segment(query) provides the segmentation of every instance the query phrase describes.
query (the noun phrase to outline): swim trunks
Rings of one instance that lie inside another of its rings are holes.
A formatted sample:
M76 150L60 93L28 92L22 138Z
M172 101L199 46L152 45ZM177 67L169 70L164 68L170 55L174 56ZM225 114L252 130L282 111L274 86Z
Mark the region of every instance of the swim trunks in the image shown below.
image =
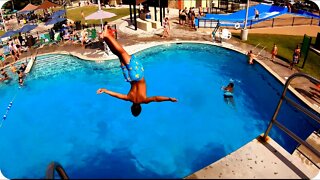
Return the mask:
M225 99L226 98L231 97L233 97L233 93L228 91L225 91L224 94Z
M124 77L127 82L132 82L132 81L136 82L140 80L144 77L144 69L142 64L132 55L130 60L129 64L124 65L126 66L121 66L121 68L123 72Z

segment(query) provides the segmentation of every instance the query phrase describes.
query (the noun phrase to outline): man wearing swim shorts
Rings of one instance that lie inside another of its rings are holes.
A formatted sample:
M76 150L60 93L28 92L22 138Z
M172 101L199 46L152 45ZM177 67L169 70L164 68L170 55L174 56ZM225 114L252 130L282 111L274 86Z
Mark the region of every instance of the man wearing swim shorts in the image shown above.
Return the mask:
M7 73L8 72L4 71L4 69L1 69L1 75L4 77L0 79L0 81L8 80L10 78Z
M106 27L104 31L100 36L108 45L110 49L114 54L118 56L121 64L121 69L122 69L125 80L131 84L131 88L127 95L110 91L104 88L97 89L97 94L105 93L109 95L123 100L132 102L131 111L135 117L139 115L142 109L140 104L147 104L151 102L159 102L166 101L177 102L177 99L175 98L160 96L147 97L146 92L146 82L144 76L144 71L143 66L133 55L131 56L127 53L119 43L114 39L112 35L108 33L108 29Z

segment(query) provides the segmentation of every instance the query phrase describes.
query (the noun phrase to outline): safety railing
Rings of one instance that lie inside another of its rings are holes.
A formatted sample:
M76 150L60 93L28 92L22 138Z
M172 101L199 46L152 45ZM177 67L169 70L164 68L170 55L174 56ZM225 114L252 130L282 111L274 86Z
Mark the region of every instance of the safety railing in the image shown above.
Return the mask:
M216 28L219 24L219 20L207 19L199 19L198 22L199 23L198 26L200 28Z
M56 170L61 179L69 179L69 178L66 173L62 166L59 163L55 162L51 162L48 167L46 173L46 179L54 179L54 175Z
M262 139L266 141L268 135L273 125L276 125L279 129L283 131L292 138L299 143L304 146L308 149L319 158L320 158L320 152L318 151L308 143L299 137L283 125L278 121L277 122L277 117L279 113L279 111L284 100L294 107L298 110L304 113L314 120L318 123L320 124L320 117L313 113L309 110L305 108L301 105L286 96L286 93L291 81L296 78L299 77L303 77L316 84L320 84L320 81L306 74L302 73L295 73L288 78L286 82L280 99L276 109L272 118L262 138ZM316 165L316 163L310 160L312 163ZM316 167L320 168L317 166L316 166Z
M311 17L312 18L302 17L291 17L283 18L278 17L274 18L261 21L257 23L256 20L248 20L247 25L249 29L264 28L282 27L287 26L304 26L302 25L319 26L320 24L320 19L315 18ZM198 19L199 23L199 28L214 28L214 24L215 24L220 21L218 20L212 19ZM234 24L238 24L237 23L241 24L242 27L244 23L243 21L224 20L219 22L221 26L228 28L234 28Z

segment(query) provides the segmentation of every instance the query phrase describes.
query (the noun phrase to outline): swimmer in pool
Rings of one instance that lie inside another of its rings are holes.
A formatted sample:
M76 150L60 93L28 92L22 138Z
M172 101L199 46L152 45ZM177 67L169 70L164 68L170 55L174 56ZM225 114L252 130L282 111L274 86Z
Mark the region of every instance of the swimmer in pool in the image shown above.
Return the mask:
M10 78L7 73L4 69L1 69L1 74L3 77L4 78L0 78L0 81L3 81L11 79Z
M131 88L128 94L122 94L110 91L104 88L97 89L97 94L105 93L122 100L129 101L133 103L131 107L131 111L133 116L138 116L142 109L140 104L147 104L151 102L159 102L166 101L177 102L176 98L160 96L147 97L146 92L147 88L146 83L144 76L144 69L141 63L132 55L130 56L123 48L113 37L109 32L106 27L104 31L100 36L107 44L112 52L117 55L120 61L121 65L121 69L122 69L125 80L131 84Z
M232 82L228 84L227 87L223 87L223 90L225 91L224 94L225 99L226 98L233 97L233 91L234 85Z

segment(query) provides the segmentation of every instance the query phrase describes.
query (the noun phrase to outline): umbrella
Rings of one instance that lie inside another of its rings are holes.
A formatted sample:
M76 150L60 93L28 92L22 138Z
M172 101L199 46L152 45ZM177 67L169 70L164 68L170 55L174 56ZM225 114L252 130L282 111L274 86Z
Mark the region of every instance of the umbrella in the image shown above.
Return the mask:
M53 18L51 19L57 18L65 14L67 12L64 10L60 10L55 12L48 18Z
M43 9L47 9L52 7L56 7L60 5L51 2L47 0L45 1L34 10Z
M26 25L22 27L19 31L19 32L24 33L26 33L36 28L38 25Z
M38 6L33 5L30 3L23 8L23 9L18 12L18 13L22 13L27 12L34 11Z
M85 20L95 20L109 18L116 16L116 14L108 12L102 10L98 10L98 11L89 15L85 17Z
M18 31L7 31L6 33L1 36L1 38L9 37L14 35L18 33Z
M56 18L52 19L49 21L45 23L46 26L58 23L66 20L66 18Z

